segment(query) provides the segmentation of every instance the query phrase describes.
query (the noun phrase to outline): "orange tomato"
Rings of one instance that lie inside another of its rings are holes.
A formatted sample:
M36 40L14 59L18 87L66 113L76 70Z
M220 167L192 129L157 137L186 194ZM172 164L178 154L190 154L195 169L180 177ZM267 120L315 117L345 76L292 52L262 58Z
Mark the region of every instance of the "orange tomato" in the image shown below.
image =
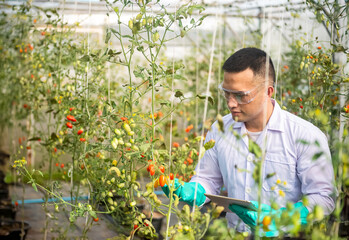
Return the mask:
M165 187L164 186L166 183L166 177L163 175L162 174L159 178L159 183L161 187Z
M154 183L154 188L157 188L159 186L159 182L157 178L156 181Z
M192 159L188 157L187 160L187 161L190 166L193 162L193 160Z
M271 222L271 217L270 216L266 216L264 217L262 222L263 226L269 226Z

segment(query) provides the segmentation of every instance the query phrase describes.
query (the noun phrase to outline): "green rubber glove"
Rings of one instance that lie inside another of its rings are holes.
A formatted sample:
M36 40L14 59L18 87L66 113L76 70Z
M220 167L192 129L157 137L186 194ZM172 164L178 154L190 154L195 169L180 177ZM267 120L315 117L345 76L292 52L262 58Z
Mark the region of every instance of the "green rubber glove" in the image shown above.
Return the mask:
M179 182L177 178L175 178L174 183L175 190L174 193L175 194L180 198L180 201L184 201L185 202L191 206L193 206L194 201L195 189L197 183L196 205L198 206L202 206L206 200L206 196L204 195L206 191L205 190L200 183L191 182L187 183L185 182L182 186ZM169 188L167 184L165 184L162 188L162 189L168 198L169 195Z
M299 220L302 225L306 224L307 222L306 218L309 213L308 209L304 206L302 202L297 202L289 212L286 208L281 208L277 210L272 209L269 205L263 204L261 206L260 221L263 221L264 217L270 216L272 220L270 224L265 228L263 230L263 225L261 225L259 235L267 237L277 237L279 234L278 230L275 224L275 220L272 218L280 218L285 211L287 213L288 217L292 217L295 213L300 214L300 218ZM257 217L258 213L256 211L250 210L244 207L237 205L232 204L229 207L230 210L235 213L243 220L245 224L249 225L254 232L257 224ZM258 209L258 202L254 201L251 201L254 206Z

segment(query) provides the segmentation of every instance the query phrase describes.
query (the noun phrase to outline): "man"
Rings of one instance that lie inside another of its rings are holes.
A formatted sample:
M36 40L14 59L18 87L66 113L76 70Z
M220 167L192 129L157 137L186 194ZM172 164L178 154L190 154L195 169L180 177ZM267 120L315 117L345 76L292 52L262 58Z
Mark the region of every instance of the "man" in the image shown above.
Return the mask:
M273 64L270 58L264 51L254 48L245 48L238 51L226 60L223 66L224 74L224 80L220 87L227 102L228 107L231 113L223 117L224 131L220 130L216 121L206 136L206 142L215 139L215 146L207 151L196 167L196 174L189 183L182 185L176 181L175 192L182 200L192 205L196 198L196 204L200 206L209 201L204 195L204 193L219 195L222 186L226 186L228 197L251 201L258 208L258 187L253 177L255 162L262 161L249 151L249 139L254 141L266 153L262 167L263 173L261 195L262 210L259 223L266 215L279 214L286 210L286 203L291 202L294 206L290 214L299 213L301 223L306 223L306 216L318 205L322 207L326 216L334 210L334 175L326 136L316 127L310 123L281 109L277 102L273 98L275 73ZM248 231L246 224L253 230L257 227L257 212L235 205L230 205L229 209L234 213L227 213L228 227L236 227L239 232ZM258 234L264 236L277 236L278 232L273 223L270 229ZM276 211L269 207L274 201L282 208ZM303 197L307 198L307 203L302 204ZM164 186L164 192L168 194L168 187ZM313 160L315 154L320 155L317 159Z

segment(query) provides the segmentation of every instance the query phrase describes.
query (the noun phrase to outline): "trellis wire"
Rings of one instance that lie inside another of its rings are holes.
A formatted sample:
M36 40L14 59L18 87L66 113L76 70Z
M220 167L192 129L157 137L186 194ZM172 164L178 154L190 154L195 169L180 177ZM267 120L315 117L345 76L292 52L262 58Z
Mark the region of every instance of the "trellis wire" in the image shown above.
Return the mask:
M206 119L208 103L208 99L210 91L210 86L212 70L214 52L215 48L215 43L217 28L217 23L218 13L216 10L216 18L214 30L212 39L211 52L209 65L209 69L207 82L206 95L204 111L203 117L202 126L200 145L199 155L198 166L197 168L198 170L196 174L197 175L199 176L200 172L200 163L201 163L200 159L202 151L203 145L203 139L205 127L204 127ZM197 181L195 185L194 202L192 211L195 212L197 192L198 184Z
M171 112L170 115L170 135L169 158L168 167L169 171L171 168L172 158L172 153L171 155L172 149L172 139L173 123L172 125L173 119L173 112ZM171 110L173 109L174 99L174 90L173 92L174 86L175 75L174 66L174 56L175 54L174 49L176 48L173 48L172 67L172 72L171 91ZM169 211L168 214L166 229L166 238L167 240L170 239L169 236L169 229L171 218L171 211ZM175 14L174 18L176 21L177 17L176 10L177 9L177 5L175 3ZM170 199L170 204L172 204L172 199ZM169 186L170 188L170 183Z
M282 38L283 33L284 29L283 27L284 21L284 15L285 11L284 8L282 12L281 23L281 30L279 36L279 47L277 59L276 73L275 76L275 86L274 88L275 92L274 97L276 100L277 96L277 92L278 84L279 74L281 58L281 54ZM282 104L282 90L280 94L281 106Z

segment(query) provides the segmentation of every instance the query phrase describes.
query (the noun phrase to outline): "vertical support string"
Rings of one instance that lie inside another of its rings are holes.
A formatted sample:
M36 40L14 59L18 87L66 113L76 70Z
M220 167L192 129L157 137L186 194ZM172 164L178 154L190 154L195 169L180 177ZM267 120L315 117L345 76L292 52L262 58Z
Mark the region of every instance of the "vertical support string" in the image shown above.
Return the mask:
M173 108L175 96L174 98L174 86L175 74L175 70L174 66L175 64L174 60L175 54L175 46L173 47L172 58L172 72L171 91L171 111ZM172 149L172 140L173 134L172 136L173 126L173 112L171 112L170 115L170 139L169 154L168 169L171 169L172 157L172 153L171 155ZM169 230L171 218L171 211L169 211L167 220L166 231L166 239L169 240ZM176 15L177 10L177 6L175 3L175 14L174 18L176 22L177 13ZM170 200L170 205L171 203L171 198Z
M282 27L279 35L279 46L277 62L275 78L275 88L274 86L275 92L274 97L276 100L277 96L277 92L278 84L279 74L281 59L281 55L282 37L284 28ZM285 9L284 8L282 12L281 23L281 27L284 23L284 17ZM280 96L281 106L282 104L282 92L281 90Z
M212 39L211 52L210 56L209 69L207 82L206 93L205 105L204 110L201 135L202 137L200 141L200 146L199 155L197 176L198 175L200 174L200 162L201 164L200 158L202 154L203 147L203 143L204 129L205 131L204 124L206 120L206 119L208 104L208 97L210 93L210 87L212 71L213 60L215 47L216 34L217 30L217 26L218 12L216 12L216 18L214 30ZM196 204L197 191L198 187L197 181L195 185L194 202L192 211L195 212Z

